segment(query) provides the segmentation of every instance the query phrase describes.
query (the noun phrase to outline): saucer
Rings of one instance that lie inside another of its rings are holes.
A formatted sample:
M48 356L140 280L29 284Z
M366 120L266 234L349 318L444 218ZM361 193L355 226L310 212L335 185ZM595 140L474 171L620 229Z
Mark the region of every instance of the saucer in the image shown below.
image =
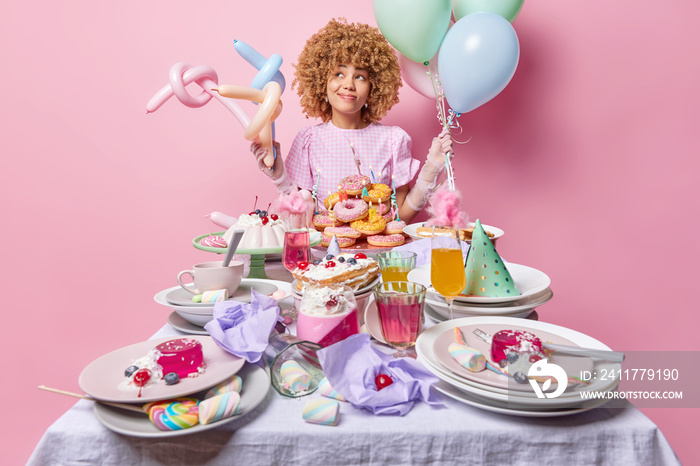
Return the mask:
M174 328L179 331L187 334L198 335L208 335L208 333L203 327L196 325L182 317L181 315L176 312L172 312L168 318L168 323Z
M253 289L257 292L268 296L278 290L278 286L262 280L243 279L235 293L227 299L244 302L250 302L251 298L251 290ZM213 303L196 303L192 301L193 294L179 286L176 286L165 294L165 300L171 304L184 306L203 307L213 307ZM194 289L191 285L187 288Z

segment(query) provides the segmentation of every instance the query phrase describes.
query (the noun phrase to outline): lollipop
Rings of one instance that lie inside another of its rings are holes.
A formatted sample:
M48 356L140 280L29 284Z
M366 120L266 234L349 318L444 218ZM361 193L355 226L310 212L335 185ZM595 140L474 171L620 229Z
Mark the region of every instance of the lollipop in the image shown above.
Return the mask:
M143 408L148 414L150 419L159 429L167 431L179 430L191 427L199 423L199 411L198 407L199 401L193 398L177 398L177 399L148 403Z

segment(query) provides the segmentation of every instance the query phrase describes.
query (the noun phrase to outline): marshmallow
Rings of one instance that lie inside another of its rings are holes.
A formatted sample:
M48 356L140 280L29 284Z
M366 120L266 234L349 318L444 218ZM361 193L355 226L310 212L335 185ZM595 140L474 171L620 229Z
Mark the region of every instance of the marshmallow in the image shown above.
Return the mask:
M242 380L240 376L236 375L227 380L211 388L206 394L204 398L206 399L219 395L230 392L235 392L240 393L242 386Z
M191 427L198 424L198 407L199 401L192 398L179 398L175 400L148 403L142 407L148 414L150 419L159 429L167 431L179 430Z
M322 399L314 399L307 401L303 409L302 416L305 421L314 424L336 426L339 421L339 414L340 406L339 401Z
M283 380L283 388L293 393L299 393L308 390L311 380L310 374L305 370L294 360L284 361L280 369L280 374Z
M341 401L346 401L346 399L332 387L327 378L324 377L319 383L318 388L319 393L323 396Z
M221 394L204 400L199 403L199 423L205 425L232 416L238 413L240 408L240 403L241 397L237 392L233 391Z
M456 343L452 343L448 346L448 350L451 356L462 366L468 370L474 372L478 372L484 370L486 366L486 357L479 351L470 347Z
M194 295L191 300L196 303L213 303L227 300L229 296L227 289L220 289L216 290L206 291L201 294Z

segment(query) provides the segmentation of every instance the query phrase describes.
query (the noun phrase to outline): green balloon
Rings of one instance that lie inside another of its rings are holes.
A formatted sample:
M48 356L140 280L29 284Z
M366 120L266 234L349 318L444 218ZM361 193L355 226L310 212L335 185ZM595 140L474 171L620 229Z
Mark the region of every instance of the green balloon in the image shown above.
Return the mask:
M374 13L379 29L392 46L410 59L417 62L424 62L430 60L437 52L447 31L451 17L451 0L373 0Z
M454 0L453 5L454 16L456 21L469 14L476 12L490 12L498 14L502 16L512 23L518 15L523 5L524 0Z

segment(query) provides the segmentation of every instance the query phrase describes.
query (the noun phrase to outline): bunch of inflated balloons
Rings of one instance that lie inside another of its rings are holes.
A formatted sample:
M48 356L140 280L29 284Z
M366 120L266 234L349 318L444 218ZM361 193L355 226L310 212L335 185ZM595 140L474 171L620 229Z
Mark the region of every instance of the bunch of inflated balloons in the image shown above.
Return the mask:
M519 59L519 42L511 23L521 11L524 0L374 0L374 13L379 29L388 41L400 52L399 59L404 81L412 88L426 97L437 98L443 93L448 104L457 115L471 111L491 100L503 90L514 75ZM437 71L441 92L435 85L434 77ZM456 23L451 22L453 12Z

